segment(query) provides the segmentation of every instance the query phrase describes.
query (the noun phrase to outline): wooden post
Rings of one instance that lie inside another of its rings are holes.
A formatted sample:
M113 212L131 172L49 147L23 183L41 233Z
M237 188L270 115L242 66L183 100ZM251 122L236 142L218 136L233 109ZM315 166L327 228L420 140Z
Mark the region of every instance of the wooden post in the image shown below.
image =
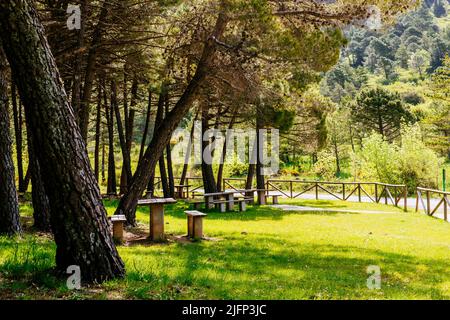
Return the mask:
M430 192L428 191L426 191L427 201L427 214L430 215L431 213L431 205Z
M406 185L404 188L404 212L408 212L408 188Z
M289 198L293 199L293 183L291 180L290 185L290 193L291 197Z
M362 184L358 183L358 199L360 203L362 201L361 196L361 185Z
M417 188L416 203L416 212L420 211L419 210L419 198L421 195L419 190Z
M163 204L151 204L150 207L150 239L154 241L160 241L164 240L164 208Z
M317 181L315 184L315 190L316 200L319 200L319 185Z
M342 198L344 202L346 199L346 186L344 182L342 185L343 190L342 193Z
M376 203L379 203L378 192L378 184L375 183L375 197Z
M447 196L448 195L444 194L444 220L447 221L448 221L448 201Z

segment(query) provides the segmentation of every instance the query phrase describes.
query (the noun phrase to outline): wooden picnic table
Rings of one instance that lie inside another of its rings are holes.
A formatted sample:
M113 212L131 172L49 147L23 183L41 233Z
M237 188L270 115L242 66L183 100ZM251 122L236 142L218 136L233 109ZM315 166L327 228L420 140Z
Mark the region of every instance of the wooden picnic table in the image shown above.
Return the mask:
M176 192L175 192L178 196L179 199L184 199L189 198L189 188L193 186L189 185L175 185ZM186 188L186 197L184 197L184 191Z
M212 209L214 206L214 198L225 198L228 203L227 204L227 209L231 211L234 206L234 196L235 192L233 191L224 191L226 192L208 193L204 194L205 201L205 205L207 209Z
M150 239L153 241L161 241L165 239L164 230L164 205L174 204L178 202L172 198L154 198L152 199L143 199L138 201L138 206L149 206L150 210Z

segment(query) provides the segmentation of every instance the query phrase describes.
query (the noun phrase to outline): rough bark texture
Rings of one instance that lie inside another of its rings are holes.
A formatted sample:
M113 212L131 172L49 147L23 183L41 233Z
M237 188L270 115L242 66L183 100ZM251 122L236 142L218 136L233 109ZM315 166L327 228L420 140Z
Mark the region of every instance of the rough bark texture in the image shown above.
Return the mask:
M104 90L103 94L105 109L105 115L107 124L108 132L108 165L107 191L107 195L116 195L117 191L116 175L115 168L114 143L114 112L113 107L108 106L108 101L106 91L106 86L104 86Z
M149 88L148 95L148 104L147 108L145 124L141 144L139 157L139 161L142 159L145 149L149 128L151 116L152 97L152 93L150 89Z
M116 214L125 214L129 224L135 224L135 213L138 200L141 196L147 185L159 159L170 140L172 134L195 100L198 90L205 80L217 49L216 39L220 38L224 31L228 21L228 19L224 14L220 13L217 19L214 31L205 46L195 74L180 98L174 107L154 134L153 138L139 164L127 194L122 198L116 211Z
M217 193L217 186L215 180L212 164L205 161L205 157L202 155L202 162L201 166L202 172L203 184L205 193ZM202 111L202 154L207 154L205 153L211 154L211 149L210 147L211 141L207 140L205 142L205 134L208 129L209 131L209 120L208 122L209 116L208 107L204 104Z
M263 157L264 157L262 141L263 137L261 133L262 128L263 129L261 116L260 116L258 111L256 125L257 155L256 167L256 171L257 189L261 189L259 190L265 189L265 177L263 171L263 161L264 161Z
M33 147L32 138L30 134L30 130L27 130L29 161L29 165L31 172L32 194L33 216L34 223L33 226L36 230L47 232L51 230L50 213L50 205L48 197L46 193L45 188L43 182L43 178L41 174L41 169L38 160L34 153Z
M98 49L102 41L109 13L113 4L109 1L104 1L98 19L98 23L94 30L88 53L86 71L85 69L84 85L82 93L80 108L78 111L80 128L83 139L87 142L90 110L90 105L93 83L95 78Z
M173 198L175 195L175 185L172 160L171 146L169 142L166 147L167 170L168 178L168 195ZM168 95L166 95L165 102L165 113L168 114L169 112L169 100Z
M30 0L5 0L0 2L0 31L3 45L17 83L20 95L25 107L25 112L33 142L33 149L41 167L41 172L51 209L51 223L56 245L56 268L65 272L68 266L77 265L81 270L82 280L88 282L101 281L125 275L124 265L115 247L98 187L87 156L86 146L78 128L74 114L64 90L54 58L51 53L36 11Z
M97 180L98 181L99 181L100 169L100 161L99 157L100 149L101 127L101 106L102 92L100 84L98 87L97 106L95 134L95 139L94 160L94 174Z
M2 49L0 40L0 235L13 235L21 232L19 216L18 200L14 174L15 171L12 156L12 143L9 131L10 127L9 122L7 74L8 67L6 59Z
M16 146L16 155L18 175L19 185L18 191L22 193L26 191L24 175L23 164L23 146L22 123L22 110L21 105L17 103L16 87L13 80L11 86L11 96L13 113L14 125L15 138Z
M123 166L127 176L127 180L131 180L132 175L131 168L131 164L130 155L128 151L125 133L122 121L118 103L117 98L117 90L116 85L113 80L111 83L111 108L113 108L115 112L116 119L119 136L119 139L122 153L123 161ZM120 191L126 191L125 189Z

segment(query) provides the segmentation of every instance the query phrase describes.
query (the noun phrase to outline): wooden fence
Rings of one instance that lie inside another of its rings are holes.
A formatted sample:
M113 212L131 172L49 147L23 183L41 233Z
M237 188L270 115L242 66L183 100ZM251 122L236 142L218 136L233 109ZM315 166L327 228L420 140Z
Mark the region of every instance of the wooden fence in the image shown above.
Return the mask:
M405 213L408 208L408 195L407 186L403 185L397 185L380 183L346 182L329 182L313 181L287 180L267 179L265 189L269 192L277 192L286 198L295 199L300 197L308 193L313 193L316 200L320 200L322 194L327 194L338 200L347 201L353 196L357 197L358 201L362 203L363 197L374 203L383 203L387 205L391 204L397 207L403 206ZM229 188L237 190L245 188L246 179L229 178L223 180L223 189Z
M443 210L444 216L445 221L448 221L448 213L450 206L450 202L449 200L450 196L450 192L446 192L437 190L422 188L418 187L417 190L416 208L416 212L418 212L421 206L424 211L430 216L434 216L442 206ZM432 199L438 199L437 205L432 205Z
M408 208L408 194L406 185L397 185L372 182L331 182L313 181L291 180L268 179L265 183L267 192L277 192L282 196L291 199L296 199L308 193L313 193L316 200L320 200L322 194L327 194L338 200L347 201L353 196L357 197L359 202L363 202L363 198L370 200L365 202L382 203L398 207L403 206L405 213ZM223 185L223 190L229 189L240 190L245 189L246 179L242 178L224 178L222 183ZM184 184L192 186L188 191L191 193L203 188L203 179L198 177L187 177ZM155 180L155 190L161 189L161 180L158 176ZM176 177L174 181L180 181L180 177Z

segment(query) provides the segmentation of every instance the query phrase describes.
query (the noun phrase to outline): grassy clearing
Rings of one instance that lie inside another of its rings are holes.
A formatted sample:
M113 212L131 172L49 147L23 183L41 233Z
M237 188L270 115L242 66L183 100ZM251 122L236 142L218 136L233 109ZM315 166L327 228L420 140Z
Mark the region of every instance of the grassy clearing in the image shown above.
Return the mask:
M54 243L46 236L28 235L21 239L0 239L0 297L25 299L44 298L81 299L87 298L106 299L126 298L131 299L450 299L450 275L448 271L450 256L450 225L445 222L382 205L354 204L336 201L287 201L291 204L355 210L398 212L377 214L286 212L269 207L252 208L246 213L221 214L212 211L205 222L205 233L216 240L197 243L170 243L148 246L139 245L119 248L120 253L126 264L128 273L125 279L112 281L99 286L93 286L77 292L68 292L63 281L58 280L47 271L54 263ZM186 234L186 223L183 211L188 206L183 203L170 207L166 215L166 230L168 234L181 235ZM366 288L366 268L371 265L379 265L382 271L382 289L373 291ZM138 212L141 229L146 230L148 221L148 210L142 207ZM115 202L106 202L109 213L114 211Z

